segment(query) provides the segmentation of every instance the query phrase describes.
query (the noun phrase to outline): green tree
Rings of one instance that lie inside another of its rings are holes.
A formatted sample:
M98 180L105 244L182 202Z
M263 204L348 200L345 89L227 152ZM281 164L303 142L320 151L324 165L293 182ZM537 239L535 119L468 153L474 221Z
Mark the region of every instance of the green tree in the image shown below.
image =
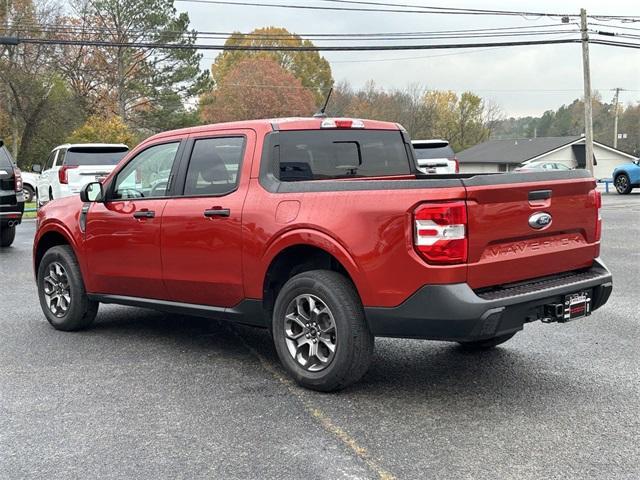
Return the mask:
M320 105L334 83L329 62L314 51L293 52L289 51L259 52L226 50L219 54L211 68L213 81L216 85L220 84L237 63L248 58L270 58L274 60L283 68L299 79L303 86L309 89L313 92L316 104ZM249 34L235 33L226 40L225 46L313 46L312 42L305 40L283 28L273 27L258 28Z
M102 36L119 43L136 43L143 42L152 46L144 48L133 47L97 48L93 50L94 63L99 65L103 75L100 87L100 93L109 97L113 113L121 117L126 124L139 130L153 132L167 128L167 112L171 112L171 118L180 126L194 117L185 106L188 101L206 89L209 83L209 73L200 69L201 56L195 48L196 32L189 29L190 20L186 13L177 13L172 0L90 0L81 12L86 21L103 31ZM157 45L171 43L194 48L174 49L164 49Z

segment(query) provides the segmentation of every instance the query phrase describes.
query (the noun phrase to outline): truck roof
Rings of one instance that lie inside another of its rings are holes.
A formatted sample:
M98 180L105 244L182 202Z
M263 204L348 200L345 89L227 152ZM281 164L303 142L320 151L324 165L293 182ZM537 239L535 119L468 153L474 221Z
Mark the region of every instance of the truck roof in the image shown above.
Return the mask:
M264 129L265 127L272 130L318 130L322 128L323 121L350 120L361 122L364 124L364 129L389 130L404 130L402 126L397 123L373 120L357 119L338 117L328 117L324 118L316 117L293 117L289 118L281 118L250 120L211 124L168 131L157 134L149 138L149 140L170 136L194 134L200 132L208 132L214 130L225 130L245 128L249 128Z

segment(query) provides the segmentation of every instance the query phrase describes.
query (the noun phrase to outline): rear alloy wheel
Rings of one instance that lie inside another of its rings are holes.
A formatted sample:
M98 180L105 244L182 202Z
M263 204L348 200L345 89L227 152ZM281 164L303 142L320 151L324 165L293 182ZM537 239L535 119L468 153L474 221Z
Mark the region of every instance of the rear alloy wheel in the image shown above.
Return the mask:
M320 391L334 391L344 388L360 379L368 369L373 351L374 339L366 323L363 308L355 287L346 277L334 271L316 270L299 274L288 280L277 295L272 320L272 333L276 349L281 362L295 380L304 387Z
M293 299L287 308L285 318L285 340L290 354L302 368L313 372L322 370L330 364L334 357L337 344L337 334L335 322L332 312L318 297L310 294L302 294Z
M479 351L488 350L493 348L511 339L516 333L515 332L508 334L499 336L487 339L475 341L459 342L460 346L465 350L470 351Z
M7 247L11 246L15 238L16 230L16 226L2 226L0 229L0 247Z
M77 261L72 249L66 245L53 247L46 252L39 265L37 279L38 290L41 307L49 323L58 330L71 331L87 328L95 319L98 308L98 302L92 301L87 297Z
M628 175L624 173L617 175L614 182L616 189L619 194L628 194L632 191L632 187Z

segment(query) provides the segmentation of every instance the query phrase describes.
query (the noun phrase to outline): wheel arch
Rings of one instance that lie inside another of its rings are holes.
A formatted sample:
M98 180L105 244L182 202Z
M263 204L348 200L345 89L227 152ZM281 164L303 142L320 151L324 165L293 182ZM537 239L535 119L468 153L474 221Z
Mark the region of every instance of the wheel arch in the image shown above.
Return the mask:
M36 242L34 243L33 260L34 272L37 277L38 269L43 257L48 250L56 246L63 245L68 245L73 251L77 259L76 247L69 234L60 228L54 227L49 227L45 232L39 233Z
M296 233L283 238L269 249L267 267L262 276L262 297L264 310L268 315L272 310L278 293L286 281L294 275L310 270L323 269L334 271L342 274L349 279L356 289L361 299L367 288L359 268L349 253L337 242L323 233L306 231Z

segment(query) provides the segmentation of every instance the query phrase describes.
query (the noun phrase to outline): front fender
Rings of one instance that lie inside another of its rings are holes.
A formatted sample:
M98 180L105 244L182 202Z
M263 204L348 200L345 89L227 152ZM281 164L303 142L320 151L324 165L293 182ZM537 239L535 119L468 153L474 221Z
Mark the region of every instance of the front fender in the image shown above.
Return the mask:
M66 242L72 249L78 261L84 279L86 267L82 253L82 233L79 228L78 215L70 215L63 219L54 216L50 216L44 211L47 208L39 210L37 219L38 225L34 240L32 253L34 273L37 275L37 265L36 267L38 249L43 239L49 234L54 233L63 237Z

